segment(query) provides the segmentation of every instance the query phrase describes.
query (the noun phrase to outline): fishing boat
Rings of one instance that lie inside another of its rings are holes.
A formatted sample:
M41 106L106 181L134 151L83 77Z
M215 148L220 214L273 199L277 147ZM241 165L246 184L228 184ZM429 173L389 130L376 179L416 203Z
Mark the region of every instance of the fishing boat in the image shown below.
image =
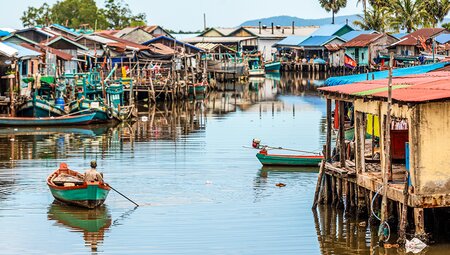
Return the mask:
M47 180L47 184L51 192L55 199L63 203L92 209L101 205L104 203L111 188L106 183L100 182L93 182L87 183L83 181L83 175L78 172L69 169L65 163L61 163L60 168L48 176Z
M189 86L188 93L192 95L194 94L198 95L199 94L205 94L207 89L207 85L209 85L205 82L200 82L202 83L197 83ZM194 92L195 89L195 94Z
M66 114L64 107L64 100L62 96L65 90L65 85L55 85L56 79L52 76L41 76L37 75L36 77L29 77L22 79L26 83L31 83L33 89L31 93L29 98L19 105L17 109L17 116L24 117L52 117L62 116Z
M260 149L256 156L263 166L289 166L293 167L294 166L298 167L303 166L313 166L317 167L318 165L324 158L323 156L318 154L318 153L299 150L288 149L280 147L272 147L265 145L260 145L260 140L256 138L252 140L252 148ZM269 154L267 149L285 150L289 151L293 151L310 154L312 155L298 155L276 154Z
M40 117L36 118L30 117L0 117L0 126L51 126L74 125L83 125L91 123L96 113L89 113L91 114L75 115L71 116L49 117Z
M264 67L265 69L266 74L268 72L272 72L279 73L281 68L281 62L277 61L278 62L271 62L265 63Z
M256 54L252 55L249 55L248 60L247 58L248 66L248 74L250 77L253 76L263 76L265 75L265 71L261 64L262 63L260 54Z
M266 150L261 150L256 156L263 166L312 166L317 167L320 162L325 158L320 155L295 155L273 154L268 154Z

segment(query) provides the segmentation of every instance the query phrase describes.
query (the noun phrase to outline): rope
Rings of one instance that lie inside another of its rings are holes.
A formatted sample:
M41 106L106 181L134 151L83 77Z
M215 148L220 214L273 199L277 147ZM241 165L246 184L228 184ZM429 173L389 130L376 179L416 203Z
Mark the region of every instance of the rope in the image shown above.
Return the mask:
M299 152L308 153L310 154L321 155L321 153L315 152L307 151L292 149L285 148L279 147L263 146L263 147L271 149L282 150L290 151Z
M383 188L383 186L381 186L376 192L371 202L371 212L374 217L380 221L382 220L374 213L373 208L373 204L375 199L379 193ZM391 230L389 225L387 221L385 221L380 225L379 230L379 232L380 234L382 230L382 226L386 225L388 230L388 234L386 240L386 242L388 242L390 238L391 234Z

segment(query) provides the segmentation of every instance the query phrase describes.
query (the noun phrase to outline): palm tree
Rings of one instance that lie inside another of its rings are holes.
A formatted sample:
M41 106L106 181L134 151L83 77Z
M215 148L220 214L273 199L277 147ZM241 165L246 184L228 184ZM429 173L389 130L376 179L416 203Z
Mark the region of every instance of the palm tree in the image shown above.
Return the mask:
M347 1L348 0L319 0L319 2L322 8L323 8L328 12L332 11L332 24L336 23L335 22L335 14L339 12L340 9L346 7Z
M366 13L367 9L367 0L357 0L357 5L358 7L359 3L362 3L364 14Z
M427 10L425 8L425 0L393 0L388 8L391 14L388 18L389 18L389 25L397 31L404 29L409 33L416 29L420 26L426 26L429 22Z
M385 32L387 29L386 19L387 13L387 9L383 7L381 8L374 6L373 7L366 10L363 17L360 16L361 20L357 20L353 22L354 24L364 30L373 30L381 32Z
M448 0L425 0L424 2L424 6L426 10L428 13L427 17L429 20L429 24L430 22L433 27L436 27L438 23L443 21L446 15L449 13L450 9L450 1Z

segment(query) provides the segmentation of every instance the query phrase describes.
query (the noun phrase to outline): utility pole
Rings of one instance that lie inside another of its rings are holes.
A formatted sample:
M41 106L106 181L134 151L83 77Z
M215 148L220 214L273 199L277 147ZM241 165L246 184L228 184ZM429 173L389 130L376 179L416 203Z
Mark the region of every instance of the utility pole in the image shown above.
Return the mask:
M204 13L203 16L204 29L205 31L207 27L206 22L206 13Z

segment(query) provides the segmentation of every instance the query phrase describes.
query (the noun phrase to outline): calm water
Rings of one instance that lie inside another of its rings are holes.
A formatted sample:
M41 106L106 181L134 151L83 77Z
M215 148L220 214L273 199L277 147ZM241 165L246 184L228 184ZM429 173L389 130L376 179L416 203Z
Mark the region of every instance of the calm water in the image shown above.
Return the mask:
M140 120L132 125L83 127L77 128L0 129L0 254L7 254L284 254L376 254L380 251L370 237L370 230L342 217L341 213L323 206L315 214L310 210L318 169L262 168L255 156L256 151L242 147L250 145L252 138L260 138L263 144L308 150L319 150L324 141L325 119L325 101L314 89L323 83L323 77L286 76L250 80L249 84L235 86L227 84L236 91L214 93L202 102L155 106L141 105ZM60 162L67 162L72 169L84 171L92 159L97 159L99 167L111 185L142 205L134 210L131 203L111 191L105 206L96 210L83 210L55 204L45 182L47 175L56 169ZM428 254L445 254L445 247L427 249ZM381 250L381 254L397 254L397 250ZM275 185L280 182L287 186L280 188Z

